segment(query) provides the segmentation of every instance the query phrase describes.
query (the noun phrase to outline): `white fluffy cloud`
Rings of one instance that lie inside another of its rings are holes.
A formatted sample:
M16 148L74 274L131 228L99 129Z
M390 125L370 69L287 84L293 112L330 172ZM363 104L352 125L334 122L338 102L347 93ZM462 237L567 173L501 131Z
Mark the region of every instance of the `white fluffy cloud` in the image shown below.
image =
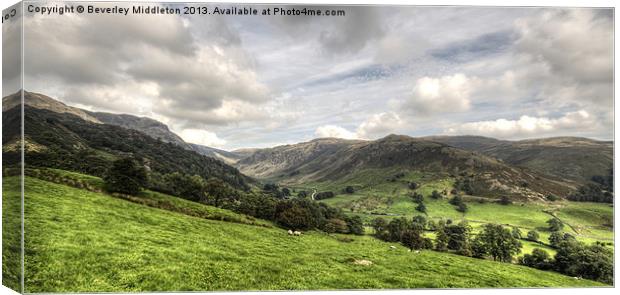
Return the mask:
M516 120L500 119L489 121L482 121L466 123L446 129L444 133L452 135L456 134L467 135L481 135L493 137L512 139L528 137L539 137L551 134L571 134L575 135L595 129L599 122L590 114L586 111L581 110L574 112L569 112L558 118L539 117L535 117L524 115Z
M356 132L357 136L360 138L370 139L384 136L402 127L404 123L398 114L391 112L385 112L383 113L375 114L362 123L358 128Z
M213 147L220 147L226 144L225 140L219 138L215 133L199 129L184 129L179 135L187 142L202 145Z
M349 131L344 128L334 125L325 125L318 127L315 132L315 136L320 137L318 138L330 137L346 139L357 139L358 137L356 133Z
M386 112L375 114L371 116L359 125L355 132L350 131L342 127L335 125L322 125L315 130L315 136L320 137L331 137L347 139L374 139L385 136L390 133L393 132L404 126L404 122L399 115L393 112Z
M408 110L416 114L426 115L430 115L434 113L456 112L465 111L470 108L470 96L472 88L472 80L465 75L460 73L452 75L448 75L437 78L429 77L424 77L417 80L411 96L401 105Z

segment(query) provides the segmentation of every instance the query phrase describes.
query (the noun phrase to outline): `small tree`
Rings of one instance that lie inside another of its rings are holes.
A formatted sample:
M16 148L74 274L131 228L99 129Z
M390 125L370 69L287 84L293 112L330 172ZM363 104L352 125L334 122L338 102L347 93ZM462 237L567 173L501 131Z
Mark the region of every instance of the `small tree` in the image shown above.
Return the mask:
M363 223L360 217L358 216L353 216L351 217L346 217L345 220L349 230L349 233L357 235L363 235L364 231Z
M552 231L561 231L564 226L564 225L560 220L556 218L552 218L547 221L547 223L549 226L549 230Z
M533 230L532 230L527 233L527 240L535 242L538 242L539 238L539 233Z
M517 227L513 227L511 232L512 236L516 239L522 239L522 234L519 228Z
M426 207L423 202L420 202L416 208L415 209L420 212L422 213L426 213Z
M345 193L349 194L353 194L355 191L355 189L351 186L347 186L344 190Z
M424 196L422 194L415 192L411 195L411 197L412 201L416 203L420 203L424 201Z
M138 194L147 184L148 179L146 170L144 166L140 165L133 158L123 158L113 162L112 167L107 172L104 178L105 186L108 191L134 195Z
M440 194L437 190L433 190L431 194L431 198L436 199L441 199L443 197L441 193Z
M334 218L332 218L327 221L324 227L325 232L332 233L347 233L349 229L346 222L340 219Z
M418 188L419 186L418 184L414 182L410 182L408 185L409 189L414 190Z
M291 196L291 192L289 188L282 188L282 194L285 196Z
M468 209L467 205L463 202L458 205L457 206L456 210L460 212L465 213L469 210Z
M499 201L500 204L503 205L507 205L512 204L512 202L509 197L505 196L502 196Z
M498 224L486 224L482 232L477 237L485 246L486 252L496 261L508 262L512 261L512 257L521 252L521 245L518 240L514 238L509 230Z
M550 256L547 252L539 248L534 248L531 254L525 254L519 261L520 264L539 269L544 270L550 270L553 266L553 261Z
M556 231L557 232L552 232L550 236L549 237L549 242L551 246L555 248L558 247L558 246L563 239L561 233Z

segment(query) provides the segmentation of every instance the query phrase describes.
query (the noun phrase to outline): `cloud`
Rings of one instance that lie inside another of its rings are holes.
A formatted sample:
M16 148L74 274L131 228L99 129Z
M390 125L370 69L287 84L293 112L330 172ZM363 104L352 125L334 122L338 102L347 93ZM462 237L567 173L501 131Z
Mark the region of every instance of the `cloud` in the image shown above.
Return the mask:
M480 135L501 138L514 139L528 137L539 137L550 134L571 134L575 135L594 130L597 128L599 123L594 116L583 110L573 112L569 112L558 118L538 117L523 115L518 120L500 119L489 121L482 121L465 123L449 128L444 131L445 134Z
M613 75L613 14L607 14L603 11L598 12L591 9L572 9L558 10L548 10L536 17L520 19L516 23L517 30L520 36L516 43L517 48L523 53L529 55L533 58L550 66L553 73L559 75L568 76L583 82L611 82Z
M375 114L362 123L357 129L356 134L359 138L376 138L385 136L389 133L393 132L398 129L402 127L404 123L398 114L391 112L385 112L383 113Z
M317 128L314 134L318 137L321 138L329 137L347 139L357 139L358 137L356 133L349 131L344 128L334 125L324 125Z
M200 129L184 129L179 135L187 142L202 145L213 147L220 147L226 144L225 140L219 138L215 133L207 131Z
M79 15L47 16L35 15L30 17L25 27L26 45L26 58L27 88L52 88L67 102L127 113L162 116L177 122L193 120L194 125L207 124L232 124L255 119L261 116L240 111L243 107L253 111L269 100L271 92L268 86L259 81L252 58L244 51L235 35L222 19L200 24L212 26L204 30L215 32L217 27L225 28L223 38L201 39L195 24L183 17L162 15L132 16L100 15L84 17ZM136 104L131 100L146 100Z
M407 110L413 113L423 115L430 115L434 113L459 112L465 111L470 108L470 94L472 90L471 79L465 75L460 74L448 75L437 78L425 77L417 79L412 95L401 105Z

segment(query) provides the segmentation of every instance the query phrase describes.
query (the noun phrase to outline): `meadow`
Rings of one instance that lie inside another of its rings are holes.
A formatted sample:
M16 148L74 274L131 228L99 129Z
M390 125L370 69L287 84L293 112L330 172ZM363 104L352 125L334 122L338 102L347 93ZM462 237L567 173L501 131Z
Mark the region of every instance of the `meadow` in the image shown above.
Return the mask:
M187 214L182 210L166 210L102 193L26 177L25 206L25 292L95 292L249 290L364 289L401 288L565 287L605 286L599 283L516 265L496 262L431 251L410 252L398 244L384 242L368 236L335 235L312 231L297 237L288 235L284 229L257 224L216 220ZM6 209L19 201L19 177L5 177L3 205ZM154 197L173 202L180 207L197 204L179 203L176 198L161 194L145 194L142 198ZM226 212L230 217L236 213Z
M518 227L524 236L532 229L540 234L540 243L523 240L523 253L530 253L534 247L542 248L553 254L554 250L546 245L550 234L547 221L555 216L565 224L563 231L571 234L579 240L588 243L603 242L613 250L614 235L613 230L613 205L601 203L575 202L560 200L552 202L547 201L517 202L507 205L496 203L497 199L487 198L483 196L463 196L468 208L466 213L459 212L449 202L450 195L439 199L430 198L432 191L451 192L455 180L447 176L428 175L417 171L406 171L393 168L389 169L375 169L362 171L351 174L345 181L317 183L294 187L297 190L335 191L336 197L319 201L343 209L347 214L360 216L368 224L377 217L388 219L403 217L410 218L417 215L423 215L428 219L436 221L449 219L454 222L467 221L476 233L482 224L497 223L509 227ZM417 204L409 197L413 191L407 187L409 182L417 182L420 186L415 191L423 195L427 213L416 212ZM348 182L357 190L351 194L343 193ZM386 181L386 176L394 175L402 172L404 176L392 181Z

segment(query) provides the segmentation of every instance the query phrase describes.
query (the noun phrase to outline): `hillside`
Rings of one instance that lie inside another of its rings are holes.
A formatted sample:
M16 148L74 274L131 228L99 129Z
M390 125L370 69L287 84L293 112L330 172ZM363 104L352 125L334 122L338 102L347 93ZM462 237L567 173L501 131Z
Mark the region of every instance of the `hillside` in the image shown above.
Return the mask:
M93 175L102 176L113 160L129 155L142 160L151 170L162 174L180 172L192 175L199 175L206 179L216 176L238 189L246 189L252 180L242 174L236 169L216 159L204 156L171 143L166 143L134 130L113 125L88 122L72 114L55 112L31 107L27 105L25 109L25 129L27 165L50 167L83 172ZM3 158L6 166L20 162L20 154L17 148L19 136L20 108L14 108L3 112Z
M403 136L391 135L375 141L353 141L337 139L319 139L304 143L283 146L256 151L250 156L237 162L236 166L245 174L255 177L291 185L309 183L333 182L370 169L386 169L396 172L423 171L428 174L448 175L454 178L467 178L478 194L496 196L503 194L523 198L541 198L549 194L564 196L574 188L558 179L553 179L529 170L508 165L495 159L474 152L462 150L440 143ZM385 174L377 177L384 181L394 175Z
M549 175L581 183L587 182L595 175L608 175L609 171L613 166L613 142L605 141L598 141L586 138L572 137L561 137L515 141L499 140L476 136L435 136L424 138L426 139L463 149L473 151L502 160L508 164L524 167Z
M117 114L102 112L93 112L70 106L43 94L24 91L24 103L30 107L52 111L58 113L63 113L75 115L86 121L96 123L109 124L139 131L155 139L175 144L187 150L195 151L203 155L216 158L230 164L240 158L235 154L205 146L185 142L182 138L170 130L168 126L156 120L146 117L142 117L126 114ZM12 109L21 103L21 96L19 92L3 98L3 112Z
M25 225L28 235L25 242L26 292L95 292L251 290L353 289L402 288L535 287L603 286L598 283L515 265L471 258L433 251L409 252L400 245L382 242L367 236L355 237L308 232L300 237L288 236L285 230L203 219L136 204L98 193L81 190L28 177L26 178L27 196L25 200ZM3 198L3 206L7 208L18 202L19 178L6 176L3 186L7 198ZM373 265L358 265L361 260L371 261Z

